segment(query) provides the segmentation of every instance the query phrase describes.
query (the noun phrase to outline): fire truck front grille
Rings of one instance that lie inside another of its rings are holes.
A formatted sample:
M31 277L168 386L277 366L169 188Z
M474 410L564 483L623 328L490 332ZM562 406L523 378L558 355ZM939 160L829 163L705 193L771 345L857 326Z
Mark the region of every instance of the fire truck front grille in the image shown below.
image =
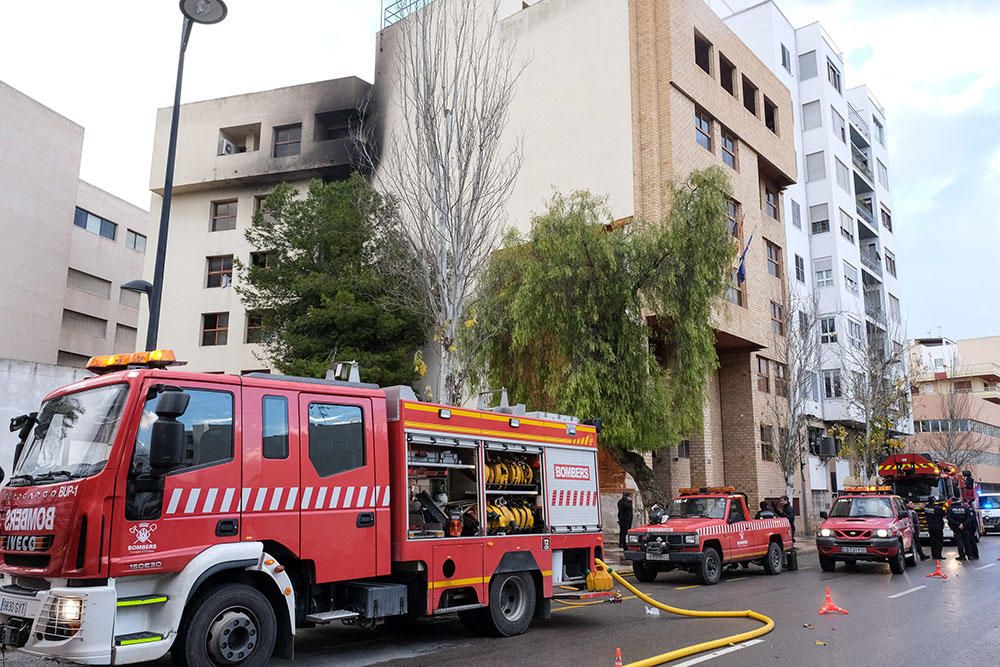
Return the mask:
M871 536L871 530L849 529L847 530L839 530L835 531L835 536L840 539L846 539L850 540L857 539L869 539Z
M12 578L13 585L25 590L36 591L41 591L48 590L51 586L50 582L42 578L14 575Z

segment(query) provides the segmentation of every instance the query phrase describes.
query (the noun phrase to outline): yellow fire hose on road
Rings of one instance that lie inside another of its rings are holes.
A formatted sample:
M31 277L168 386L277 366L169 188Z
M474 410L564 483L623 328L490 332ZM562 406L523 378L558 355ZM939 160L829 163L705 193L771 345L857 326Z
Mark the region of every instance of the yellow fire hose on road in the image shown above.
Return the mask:
M761 622L764 626L754 630L688 646L638 661L629 663L624 667L651 667L700 653L742 642L764 635L772 631L775 625L773 619L752 610L736 611L701 611L678 608L657 601L642 592L609 567L601 559L596 559L597 564L603 566L616 581L640 599L652 606L669 613L683 616L705 618L747 618Z

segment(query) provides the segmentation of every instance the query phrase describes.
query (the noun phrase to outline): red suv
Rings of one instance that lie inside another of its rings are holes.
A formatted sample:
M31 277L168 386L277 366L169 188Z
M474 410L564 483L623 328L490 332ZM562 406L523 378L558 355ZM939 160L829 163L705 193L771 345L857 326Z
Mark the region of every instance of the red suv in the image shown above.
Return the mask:
M825 519L817 534L817 545L821 569L826 572L834 571L837 561L852 563L859 561L888 562L893 574L902 574L906 565L916 566L917 553L914 538L916 534L909 512L900 497L878 490L849 490L836 499L829 512L821 512L820 516Z

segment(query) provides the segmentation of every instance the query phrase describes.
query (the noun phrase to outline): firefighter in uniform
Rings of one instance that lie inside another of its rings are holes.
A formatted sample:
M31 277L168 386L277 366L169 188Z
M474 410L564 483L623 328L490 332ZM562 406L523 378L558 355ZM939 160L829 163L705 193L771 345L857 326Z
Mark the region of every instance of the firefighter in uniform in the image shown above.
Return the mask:
M966 549L968 558L972 560L979 560L978 531L978 520L976 512L969 500L963 500L963 504L967 511L967 515L965 523L965 531L967 542Z
M970 537L967 525L969 512L962 502L960 498L954 498L951 503L945 516L954 535L959 554L957 560L965 562L970 551L969 545Z
M931 551L931 558L938 561L942 558L943 538L943 532L945 520L945 511L942 507L937 497L932 497L922 510L926 520L930 539Z

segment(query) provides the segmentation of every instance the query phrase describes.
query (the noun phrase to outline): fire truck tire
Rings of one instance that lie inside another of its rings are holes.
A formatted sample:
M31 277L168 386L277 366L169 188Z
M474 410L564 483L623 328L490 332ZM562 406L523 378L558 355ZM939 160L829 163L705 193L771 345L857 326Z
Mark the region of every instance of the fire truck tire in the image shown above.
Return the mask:
M277 634L277 622L273 608L265 596L253 587L244 584L228 583L211 587L193 600L181 623L177 638L171 650L171 658L175 665L189 667L207 667L232 664L248 667L261 667L270 664Z
M896 555L889 560L890 570L894 575L903 574L905 570L905 557L901 541Z
M720 581L722 572L722 561L718 551L712 547L707 547L704 551L704 556L697 570L697 575L700 582L704 585L715 585Z
M819 561L820 567L823 572L834 572L836 568L836 560L830 557L820 556Z
M633 565L633 572L637 580L642 583L648 583L652 582L656 579L658 572L656 568L640 561L635 561Z
M525 633L534 615L536 600L536 593L534 581L528 573L520 572L508 573L504 572L494 576L490 586L489 606L484 610L487 629L490 634L501 637L506 637Z
M763 565L765 572L769 575L776 575L782 573L783 554L780 543L772 541L769 545L767 554L763 560Z

